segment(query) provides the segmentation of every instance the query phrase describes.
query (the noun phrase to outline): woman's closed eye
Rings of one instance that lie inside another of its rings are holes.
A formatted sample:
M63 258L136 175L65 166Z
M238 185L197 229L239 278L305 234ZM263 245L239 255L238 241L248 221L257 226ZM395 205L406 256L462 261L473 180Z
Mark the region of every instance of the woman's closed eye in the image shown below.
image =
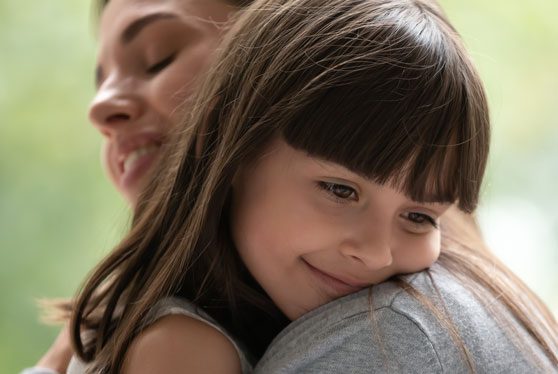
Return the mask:
M149 66L146 71L148 75L153 75L158 73L165 69L168 66L173 62L176 56L176 53L173 53L159 61Z
M344 185L336 183L321 181L317 182L317 188L321 190L326 192L332 199L338 203L345 204L351 201L358 201L358 196L356 191L351 187Z

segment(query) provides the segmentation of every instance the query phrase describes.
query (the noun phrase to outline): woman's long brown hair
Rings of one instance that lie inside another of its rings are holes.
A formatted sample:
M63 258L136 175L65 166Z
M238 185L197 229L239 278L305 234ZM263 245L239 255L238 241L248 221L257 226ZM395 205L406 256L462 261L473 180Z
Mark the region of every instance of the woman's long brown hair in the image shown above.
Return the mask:
M191 104L193 108L169 139L159 173L139 201L129 233L107 258L96 267L76 299L72 322L73 339L78 356L95 364L91 368L117 374L131 342L141 331L143 318L157 301L172 294L192 300L243 342L258 356L287 321L244 268L229 234L230 184L238 168L256 159L272 140L281 136L291 147L342 165L377 182L394 184L414 200L454 202L459 209L449 214L442 227L443 243L439 262L482 298L496 295L526 329L554 363L558 364L555 320L541 302L486 249L473 218L488 155L490 132L487 102L482 84L455 30L434 2L423 0L259 0L246 10L227 36L218 62ZM428 305L429 301L402 282L401 286ZM451 320L444 321L452 332Z

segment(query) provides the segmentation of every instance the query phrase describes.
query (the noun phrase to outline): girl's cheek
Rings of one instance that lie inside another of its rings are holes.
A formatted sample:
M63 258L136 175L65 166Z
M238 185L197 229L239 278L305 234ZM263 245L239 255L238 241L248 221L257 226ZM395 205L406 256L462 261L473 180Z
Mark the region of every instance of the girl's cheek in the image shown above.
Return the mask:
M436 262L439 256L441 247L441 241L440 236L438 230L438 234L432 236L431 240L429 242L426 246L422 254L422 259L421 257L422 262L421 266L419 270L429 267Z
M400 247L397 254L398 260L397 262L400 272L414 272L422 270L429 267L436 262L439 256L441 247L441 238L439 230L434 231L436 232L423 236L411 237L410 238L400 243Z

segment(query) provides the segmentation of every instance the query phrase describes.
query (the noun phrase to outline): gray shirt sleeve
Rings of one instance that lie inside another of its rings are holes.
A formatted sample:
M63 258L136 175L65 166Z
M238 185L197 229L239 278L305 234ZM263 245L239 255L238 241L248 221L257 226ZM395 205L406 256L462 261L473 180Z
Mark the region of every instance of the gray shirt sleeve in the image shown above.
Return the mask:
M442 373L442 368L435 350L427 336L417 324L406 316L397 312L390 308L382 308L375 311L374 317L366 310L342 319L331 325L319 324L319 317L314 321L320 325L317 330L307 329L303 332L287 338L290 342L287 346L282 339L274 343L256 367L256 373L392 373ZM397 326L397 328L384 329L385 326Z
M407 278L408 282L421 293L431 299L442 297L445 315L458 333L458 341L450 333L446 325L427 307L392 282L387 282L331 302L312 311L292 323L274 340L256 367L256 373L450 373L471 373L471 366L478 373L558 373L558 368L554 367L526 330L517 323L505 308L494 305L489 311L453 277L442 269L438 268L431 273L437 288L436 292L427 273L419 273ZM517 334L509 334L495 318L494 312L505 315ZM518 341L529 349L523 350L517 345ZM465 349L471 361L466 360Z

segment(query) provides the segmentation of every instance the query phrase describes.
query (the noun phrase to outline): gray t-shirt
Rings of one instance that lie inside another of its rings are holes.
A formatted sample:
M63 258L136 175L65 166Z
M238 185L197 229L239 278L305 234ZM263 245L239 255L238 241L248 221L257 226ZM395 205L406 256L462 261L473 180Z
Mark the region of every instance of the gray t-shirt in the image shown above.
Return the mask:
M313 310L292 323L276 337L256 367L254 373L344 373L470 373L469 367L447 330L430 310L390 280L367 290L349 295ZM533 352L542 366L538 367L527 358L486 309L453 277L438 266L433 266L431 273L445 304L448 313L470 353L477 373L558 373L558 368L552 366L547 357L536 347ZM407 276L407 281L420 292L431 297L437 294L426 271ZM524 330L520 328L519 339L531 347L537 346ZM496 307L501 313L506 313L502 307Z
M249 361L247 351L243 349L242 345L238 342L212 318L202 310L190 302L184 299L173 297L169 297L158 302L151 310L148 314L144 322L144 327L148 326L163 317L170 315L184 315L206 323L221 332L234 346L239 356L242 370L242 374L248 374L253 372L253 368ZM84 374L87 367L88 366L74 356L71 360L66 374Z

